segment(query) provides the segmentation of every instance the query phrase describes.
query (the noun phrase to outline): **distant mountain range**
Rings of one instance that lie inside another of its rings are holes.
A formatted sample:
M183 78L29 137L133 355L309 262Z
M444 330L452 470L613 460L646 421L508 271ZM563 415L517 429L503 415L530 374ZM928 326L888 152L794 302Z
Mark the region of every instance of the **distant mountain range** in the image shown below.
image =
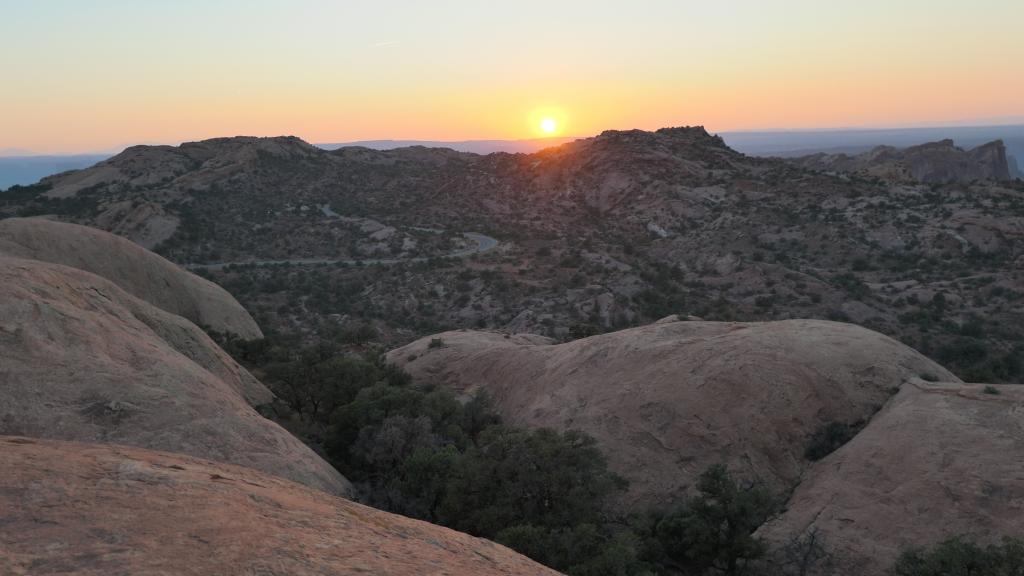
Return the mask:
M731 148L748 155L792 157L821 153L836 154L859 154L878 146L908 147L950 138L960 148L974 148L998 138L1005 143L1011 175L1024 177L1024 124L1014 125L927 127L920 128L750 131L723 132L719 134ZM575 136L537 139L440 141L424 140L370 140L335 143L321 143L315 145L328 151L346 147L362 147L377 150L387 150L406 147L448 148L460 152L487 154L498 152L517 153L531 153L579 139ZM114 155L110 153L96 153L72 155L31 155L19 149L3 149L0 153L0 191L16 184L26 185L60 172L88 167Z
M724 132L720 134L730 147L746 154L760 156L796 157L819 153L840 154L859 154L881 145L903 148L951 138L957 147L974 148L994 140L1003 140L1012 170L1016 169L1016 175L1021 176L1020 170L1014 167L1024 163L1024 124L1017 125L932 127L895 129L858 129Z
M328 150L334 150L344 147L364 147L376 150L386 150L405 147L418 146L433 148L447 148L458 151L480 154L487 154L497 152L520 153L531 153L539 150L573 141L581 137L554 137L548 138L513 140L476 140L454 141L404 140L370 140L341 143L329 143L315 144L319 147Z

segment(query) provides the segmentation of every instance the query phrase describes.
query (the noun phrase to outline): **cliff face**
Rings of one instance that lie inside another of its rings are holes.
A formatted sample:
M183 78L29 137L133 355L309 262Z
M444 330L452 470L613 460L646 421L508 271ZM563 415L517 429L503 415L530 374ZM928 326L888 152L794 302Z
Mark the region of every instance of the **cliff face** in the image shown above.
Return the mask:
M831 154L822 153L793 159L793 163L805 168L842 172L860 173L889 180L932 183L953 182L971 182L977 180L1007 181L1012 177L1004 143L1000 139L967 151L956 147L951 139L901 149L885 146L877 147L861 155Z

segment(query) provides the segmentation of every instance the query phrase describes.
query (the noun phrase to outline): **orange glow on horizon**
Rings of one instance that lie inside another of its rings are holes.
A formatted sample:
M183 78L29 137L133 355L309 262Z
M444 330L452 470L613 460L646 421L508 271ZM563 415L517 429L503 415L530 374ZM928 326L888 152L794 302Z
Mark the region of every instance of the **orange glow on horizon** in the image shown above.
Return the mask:
M1024 53L1024 1L986 0L926 7L924 0L837 0L833 2L738 0L727 3L665 1L639 5L528 0L512 5L454 0L446 11L430 3L400 2L401 7L313 0L297 5L277 0L248 4L243 12L226 3L156 3L83 0L56 8L45 2L10 3L0 21L0 64L7 89L0 91L0 147L47 153L110 151L134 144L179 142L234 135L294 135L314 144L376 139L463 140L592 136L604 130L702 125L710 131L900 126L1008 118L1024 124L1024 74L1013 74L1013 58ZM537 13L560 25L539 31L525 43L522 31L535 28ZM181 42L181 30L189 30L189 42Z

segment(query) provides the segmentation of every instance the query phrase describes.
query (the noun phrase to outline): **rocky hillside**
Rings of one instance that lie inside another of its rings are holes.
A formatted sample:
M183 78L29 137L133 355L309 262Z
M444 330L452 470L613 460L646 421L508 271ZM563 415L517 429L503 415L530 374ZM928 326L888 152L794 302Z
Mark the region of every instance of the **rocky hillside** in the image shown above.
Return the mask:
M449 386L466 393L486 392L506 421L522 426L581 430L594 436L609 458L610 468L630 481L629 503L654 506L679 499L708 466L724 462L747 479L765 482L779 493L795 487L810 463L804 456L809 437L832 421L854 426L870 418L906 380L920 376L956 380L948 371L909 348L879 334L848 324L799 320L750 324L668 320L664 322L559 344L537 336L465 331L441 333L392 351L387 357L422 382Z
M3 436L0 440L0 509L5 510L0 530L0 573L18 576L74 573L82 576L189 574L279 574L330 575L383 574L398 576L429 574L545 576L557 574L502 546L433 525L365 507L274 476L246 468L179 455L134 448Z
M235 294L266 328L311 339L347 333L371 324L384 344L397 345L450 328L485 328L538 333L559 339L646 323L675 312L725 322L813 318L849 321L892 336L976 382L1024 380L1024 317L1019 304L1024 300L1024 183L990 181L928 183L808 169L779 159L748 157L731 150L718 138L696 127L643 131L615 131L535 153L477 155L417 147L385 151L353 148L324 152L293 138L212 140L173 147L137 147L88 170L53 177L34 187L11 190L0 197L0 215L46 215L109 229L157 249L176 264L230 264L203 272ZM466 232L483 232L499 242L493 250L470 260L432 258L464 249ZM368 265L308 265L310 258L362 262ZM946 153L922 153L940 173Z
M978 180L1008 181L1017 175L1016 166L1011 169L1003 142L998 140L967 150L957 148L951 138L901 149L889 146L880 146L862 154L856 155L822 153L791 159L796 165L812 169L855 173L882 178L887 180L931 183L958 182L967 183Z

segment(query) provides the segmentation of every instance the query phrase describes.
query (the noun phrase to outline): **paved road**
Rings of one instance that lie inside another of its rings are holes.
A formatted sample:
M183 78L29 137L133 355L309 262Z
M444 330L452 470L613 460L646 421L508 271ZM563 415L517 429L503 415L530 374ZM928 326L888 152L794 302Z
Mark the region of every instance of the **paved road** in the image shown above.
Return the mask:
M477 243L474 246L435 257L424 257L381 259L362 259L356 260L348 259L312 258L270 260L256 260L225 262L205 264L186 264L185 268L192 269L219 270L232 265L253 265L257 266L291 264L296 265L338 264L355 265L391 265L405 263L425 262L434 258L460 258L484 253L492 250L499 245L499 240L483 234L471 232L461 234L468 239Z

